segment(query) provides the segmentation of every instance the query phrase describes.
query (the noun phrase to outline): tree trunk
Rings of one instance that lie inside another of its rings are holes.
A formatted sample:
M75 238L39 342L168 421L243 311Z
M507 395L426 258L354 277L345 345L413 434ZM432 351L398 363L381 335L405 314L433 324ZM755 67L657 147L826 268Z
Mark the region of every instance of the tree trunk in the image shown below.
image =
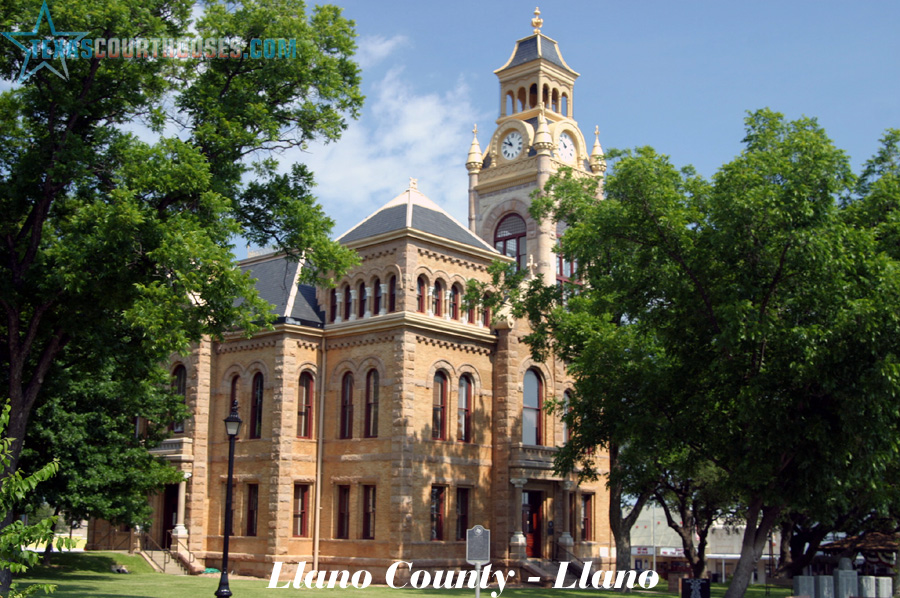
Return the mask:
M743 598L764 548L769 533L780 515L782 507L771 507L763 506L761 498L757 497L750 501L747 511L746 526L742 541L740 557L732 577L732 580L723 598Z
M614 538L616 549L616 571L628 571L631 567L631 550L630 533L643 507L650 495L650 492L645 492L639 496L627 516L623 514L623 488L622 483L610 480L609 487L610 494L609 511L610 526ZM609 460L611 473L617 466L618 447L612 444L609 449ZM623 587L622 592L630 592L629 588Z
M793 570L793 562L791 548L791 541L793 534L795 523L789 519L782 522L780 528L780 549L778 565L775 573L775 577L780 578L792 579L794 575Z

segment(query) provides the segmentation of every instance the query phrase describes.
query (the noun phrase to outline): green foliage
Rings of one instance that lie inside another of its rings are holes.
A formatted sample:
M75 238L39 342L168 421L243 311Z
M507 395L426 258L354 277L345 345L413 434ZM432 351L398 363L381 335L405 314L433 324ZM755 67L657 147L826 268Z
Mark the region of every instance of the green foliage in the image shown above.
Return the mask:
M38 553L22 549L32 543L45 544L54 539L54 528L58 518L50 516L35 524L27 525L21 520L14 521L0 532L0 567L10 570L15 573L23 573L29 568L37 564L40 558ZM27 476L18 470L0 480L0 517L6 517L34 495L38 484L51 478L58 472L59 462L52 461ZM5 400L0 415L0 467L6 469L11 459L11 439L2 435L9 423L10 405ZM22 590L12 587L9 594L10 598L23 598L39 592L51 593L56 587L52 584L37 584ZM55 542L59 548L67 545L67 539L60 538Z
M103 421L115 393L160 380L157 365L201 338L240 328L249 334L270 322L270 306L258 298L251 279L234 266L233 240L241 236L259 245L273 245L304 263L304 278L326 282L356 262L356 254L329 239L332 223L314 201L312 173L301 163L278 169L275 153L319 139L335 140L361 108L359 67L351 60L355 47L353 24L331 5L308 10L300 0L258 0L237 4L205 2L203 15L190 30L193 3L186 0L76 0L51 6L53 21L60 31L87 31L92 38L143 38L228 37L232 45L247 50L254 38L296 39L297 57L280 59L68 58L68 81L45 69L0 95L0 276L0 308L5 312L0 324L0 383L9 388L11 457L5 476L16 470L32 412L43 404L41 431L75 473L96 465L91 484L114 491L119 485L109 461L109 448L83 451L81 466L72 461L80 448L64 446L65 430L82 439L86 429L105 430L128 447L122 455L130 470L143 465L123 436L126 407L136 415L158 411L161 403L148 388L138 388L136 403L125 402ZM40 5L0 0L0 24L7 32L33 29ZM0 42L0 79L17 79L25 56L14 44ZM127 519L139 518L135 506L103 506ZM59 376L71 386L44 392L47 382ZM94 395L86 390L91 378L102 387ZM0 593L6 589L9 577L0 569ZM158 469L150 478L158 484L167 477ZM72 501L93 489L87 486L72 493ZM142 126L151 134L139 136L129 131ZM177 415L171 411L156 422L165 423Z
M100 517L115 524L149 525L151 510L147 497L165 485L180 482L182 475L163 460L152 455L148 450L158 446L170 433L164 422L189 417L181 397L168 391L168 374L165 370L154 369L137 378L122 378L116 375L120 364L111 360L104 364L77 367L57 368L44 390L46 400L35 410L21 462L26 469L53 456L59 463L60 470L55 477L41 485L40 492L34 495L33 507L45 501L59 509L70 522ZM140 416L141 430L136 434L135 416Z
M665 459L675 453L716 468L716 492L745 507L743 516L754 533L763 533L785 508L818 509L851 502L859 488L873 487L897 461L900 424L898 361L900 350L900 290L894 220L898 191L897 131L887 134L883 147L857 182L842 151L836 149L814 119L787 121L779 114L763 109L748 116L744 151L707 182L689 168L678 171L667 157L647 148L615 153L616 162L605 182L605 201L596 201L594 186L565 172L549 181L545 198L534 203L533 216L570 223L558 249L579 267L578 294L565 302L561 290L532 281L524 295L517 285L507 285L518 315L528 316L535 333L528 339L539 358L550 349L567 361L577 384L569 418L574 435L559 456L557 467L567 471L580 461L591 474L592 446L639 445Z

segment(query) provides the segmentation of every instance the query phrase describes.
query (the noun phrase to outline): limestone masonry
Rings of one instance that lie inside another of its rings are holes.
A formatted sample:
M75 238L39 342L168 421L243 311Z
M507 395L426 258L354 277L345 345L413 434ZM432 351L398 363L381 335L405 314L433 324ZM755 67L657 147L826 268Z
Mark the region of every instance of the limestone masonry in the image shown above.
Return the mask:
M228 444L223 422L236 398L243 422L236 449L230 567L237 573L269 577L278 561L282 579L291 579L299 563L316 570L368 570L378 583L396 561L413 562L416 569L449 570L465 567L465 530L479 524L492 531L491 557L495 569L518 571L517 576L555 576L560 561L592 561L598 570L615 566L605 481L578 485L576 475L556 476L551 464L567 433L558 415L541 407L546 399L562 399L573 384L561 362L534 363L523 340L528 324L466 308L461 299L468 279L488 281L487 266L504 259L547 281L573 279L572 267L553 253L561 228L551 222L535 222L528 214L531 194L562 166L570 166L579 177L602 177L606 166L598 140L589 149L574 117L574 72L564 60L556 42L543 34L537 10L531 35L517 41L509 60L495 72L500 80L500 116L483 152L475 134L466 162L469 181L469 227L461 225L419 191L415 183L338 239L359 252L362 263L330 289L297 285L300 265L279 255L254 256L239 265L256 279L260 295L275 306L275 330L200 343L188 355L171 358L172 377L193 413L156 452L183 470L186 480L151 498L156 517L148 534L194 571L221 565ZM97 521L91 522L89 548L121 548L130 533ZM600 469L605 470L606 456L598 452Z

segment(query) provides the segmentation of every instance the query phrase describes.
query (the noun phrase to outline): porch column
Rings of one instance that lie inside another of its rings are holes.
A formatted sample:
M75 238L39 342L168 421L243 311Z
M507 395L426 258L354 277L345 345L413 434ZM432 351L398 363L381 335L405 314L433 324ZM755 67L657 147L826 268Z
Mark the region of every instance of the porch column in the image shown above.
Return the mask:
M188 532L184 524L185 518L186 490L187 480L192 476L188 472L183 479L179 482L176 518L175 526L172 532L174 538L186 539L188 536ZM178 550L178 545L176 542L176 550Z
M525 558L526 541L522 527L522 513L523 491L524 486L528 480L524 478L511 478L510 482L515 488L512 507L513 513L513 533L510 542L510 557L514 559L520 559Z

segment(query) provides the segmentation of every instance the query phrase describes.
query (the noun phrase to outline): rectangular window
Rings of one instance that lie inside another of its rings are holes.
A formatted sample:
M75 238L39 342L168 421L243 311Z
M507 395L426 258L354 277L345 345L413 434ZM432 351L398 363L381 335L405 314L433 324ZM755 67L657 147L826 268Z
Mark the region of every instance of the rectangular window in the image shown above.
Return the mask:
M247 536L256 536L258 527L258 498L259 491L258 484L248 484L247 489L247 510L246 533Z
M308 537L309 491L309 485L298 484L294 486L293 509L293 537Z
M469 488L457 488L456 495L456 508L457 512L456 529L456 540L466 540L466 533L468 529L469 521Z
M581 540L584 541L593 541L592 519L593 495L586 494L582 496L582 517Z
M375 539L375 533L376 494L376 487L372 485L365 485L363 488L363 516L362 539Z
M444 540L444 520L445 492L446 488L442 486L433 486L431 492L431 540L436 541L440 541Z
M343 485L337 487L337 513L335 535L336 539L349 539L350 510L350 485Z
M227 487L227 483L223 482L221 485L221 523L222 521L221 533L223 536L227 533L229 535L234 535L233 533L234 511L232 502L231 519L232 525L230 530L226 531L226 526L227 512L226 507ZM234 484L231 489L234 493Z

